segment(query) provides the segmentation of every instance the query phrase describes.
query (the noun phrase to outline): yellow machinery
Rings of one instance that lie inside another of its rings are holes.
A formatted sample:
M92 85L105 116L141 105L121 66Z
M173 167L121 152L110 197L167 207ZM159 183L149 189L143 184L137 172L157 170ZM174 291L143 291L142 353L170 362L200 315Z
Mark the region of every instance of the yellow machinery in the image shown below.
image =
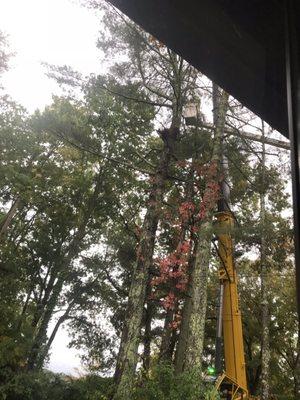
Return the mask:
M241 315L238 298L236 269L235 271L233 252L233 243L231 235L234 223L233 217L231 212L228 210L216 213L217 221L218 250L220 261L219 273L220 287L220 302L217 331L216 358L216 368L219 375L216 382L216 386L220 393L221 397L227 400L254 399L253 397L249 397L247 384L246 373ZM222 373L221 355L220 344L222 333L223 328L223 340L225 367L225 371Z

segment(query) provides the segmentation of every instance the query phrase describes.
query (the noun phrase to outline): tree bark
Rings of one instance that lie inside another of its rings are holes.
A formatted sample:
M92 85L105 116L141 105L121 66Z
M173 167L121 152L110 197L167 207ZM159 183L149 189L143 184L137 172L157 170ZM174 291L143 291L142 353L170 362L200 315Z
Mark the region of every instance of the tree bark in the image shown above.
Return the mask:
M176 329L173 328L171 324L174 320L174 318L178 312L179 308L179 303L176 301L173 309L167 310L165 318L163 331L162 340L160 348L159 360L162 361L171 363L173 358L174 351L176 343L177 337Z
M183 102L182 86L183 78L182 66L184 61L180 58L175 60L170 56L173 71L168 78L169 83L173 90L173 98L169 98L172 104L172 120L170 128L160 131L160 135L164 143L157 171L154 177L155 181L152 187L148 200L147 209L142 228L140 242L138 247L136 267L133 273L129 295L124 329L122 335L116 368L114 377L118 385L114 400L127 400L131 393L133 388L135 371L138 359L138 348L140 341L140 334L143 310L145 299L147 283L149 279L149 270L152 264L155 239L165 187L168 176L169 165L174 151L174 146L179 137L179 131L181 123ZM139 52L136 53L138 68L144 85L146 89L151 91L146 82ZM159 96L162 93L154 93Z
M28 292L27 292L25 301L21 311L19 319L16 326L16 332L19 332L22 326L23 321L26 314L29 303L33 288L33 284L32 287L31 285Z
M172 359L172 354L170 354L170 345L172 334L172 329L171 325L173 321L174 315L175 314L174 309L168 309L166 312L164 323L162 338L161 345L160 344L159 360L162 361L171 361Z
M207 282L210 253L212 234L212 209L206 217L199 225L199 235L195 249L195 257L194 264L190 279L190 286L189 290L190 296L186 299L186 303L184 307L184 313L182 317L182 324L177 351L175 368L178 374L184 370L189 370L196 369L200 373L202 365L202 356L206 315L207 297ZM225 91L219 92L218 89L214 91L214 110L215 132L212 158L211 163L216 165L219 172L220 166L222 145L222 141L228 104L228 95ZM209 186L206 185L204 196L209 194Z
M20 196L16 196L18 197L14 200L12 205L8 212L1 223L0 224L0 239L5 235L10 224L13 218L16 213L21 202L21 200Z
M55 285L52 293L47 304L36 333L34 337L30 352L29 353L27 364L27 370L36 370L41 368L44 360L47 354L44 355L43 346L47 338L47 332L48 326L53 314L56 304L64 283L64 279L61 277Z
M178 374L183 372L185 359L185 355L188 342L189 325L191 314L191 309L192 287L192 283L191 274L194 269L195 259L195 250L197 246L197 240L195 243L195 247L192 255L189 261L189 279L188 283L187 296L184 302L182 313L182 317L177 345L175 353L175 373Z
M145 319L144 336L143 345L144 343L143 360L143 367L146 374L149 371L151 358L151 344L152 336L151 325L154 311L155 307L152 300L148 298L150 297L151 291L150 280L148 280L146 295L147 300L146 301Z
M189 309L190 307L190 311L187 338L187 342L185 356L184 370L201 369L202 363L202 357L204 338L204 332L206 315L207 301L207 288L208 268L209 264L212 233L212 227L211 220L208 219L205 223L201 224L201 230L200 235L195 252L195 262L191 277L191 295Z
M155 239L160 213L163 195L168 174L168 169L171 157L171 150L175 137L170 130L164 130L161 134L164 145L154 183L149 196L146 213L141 231L141 236L137 254L137 261L131 282L126 313L125 324L122 334L117 363L114 377L118 385L114 399L122 399L126 400L131 392L133 387L135 371L138 359L138 348L140 341L140 332L147 285L149 278L149 271L152 263Z

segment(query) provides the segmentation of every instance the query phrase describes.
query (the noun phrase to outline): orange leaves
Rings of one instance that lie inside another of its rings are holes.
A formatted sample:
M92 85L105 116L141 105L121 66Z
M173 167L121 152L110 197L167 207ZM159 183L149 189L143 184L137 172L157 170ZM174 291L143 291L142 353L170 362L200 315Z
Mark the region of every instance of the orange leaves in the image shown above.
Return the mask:
M157 286L164 283L170 283L171 280L174 286L178 285L178 289L186 290L183 285L186 281L185 277L186 273L187 265L187 261L184 253L181 257L175 252L161 259L157 260L159 269L159 276L152 279L151 284L153 286Z
M153 278L150 285L157 288L162 285L166 286L170 288L168 294L161 301L162 306L166 309L174 309L175 304L178 300L180 293L184 293L186 291L188 282L188 276L187 272L188 264L188 257L190 250L190 244L187 240L179 243L176 250L167 256L163 258L157 260L157 264L159 269L159 276Z
M207 183L206 187L201 203L200 202L199 212L197 216L200 221L204 219L207 215L207 213L213 209L214 209L215 205L219 198L220 194L220 188L219 184L213 181L211 181Z
M181 314L179 312L175 314L174 319L169 325L170 328L175 330L180 326L182 318Z
M175 301L176 300L175 295L173 292L169 292L167 296L162 300L162 304L165 309L174 309Z
M188 254L191 247L191 245L189 241L185 241L181 243L180 243L178 247L178 252L182 254Z
M189 220L193 214L195 210L195 204L191 202L183 202L179 207L179 214L182 220L185 221Z
M178 191L178 197L171 197L171 205L163 210L164 222L167 232L171 232L173 237L167 241L171 247L172 251L168 254L162 257L157 258L154 262L158 274L151 281L152 291L151 298L159 300L162 306L165 310L172 310L176 313L170 326L173 329L177 329L180 323L180 313L181 303L188 289L189 275L188 269L190 256L193 246L194 234L198 233L201 229L201 223L215 207L220 194L218 163L214 162L205 165L198 162L178 161L177 166L183 169L185 174L192 181L187 181L187 186Z

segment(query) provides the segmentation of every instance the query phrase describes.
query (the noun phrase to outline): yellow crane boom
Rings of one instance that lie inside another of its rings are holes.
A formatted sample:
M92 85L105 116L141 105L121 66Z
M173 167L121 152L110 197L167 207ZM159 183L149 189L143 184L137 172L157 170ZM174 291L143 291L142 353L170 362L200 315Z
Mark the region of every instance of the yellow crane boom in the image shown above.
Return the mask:
M220 260L219 275L220 285L223 285L221 302L222 316L224 353L225 365L225 372L218 378L217 383L218 388L223 396L227 399L249 399L247 384L246 373L241 314L239 306L237 284L237 277L234 263L233 250L233 243L231 234L234 223L233 217L230 211L217 212L218 249Z

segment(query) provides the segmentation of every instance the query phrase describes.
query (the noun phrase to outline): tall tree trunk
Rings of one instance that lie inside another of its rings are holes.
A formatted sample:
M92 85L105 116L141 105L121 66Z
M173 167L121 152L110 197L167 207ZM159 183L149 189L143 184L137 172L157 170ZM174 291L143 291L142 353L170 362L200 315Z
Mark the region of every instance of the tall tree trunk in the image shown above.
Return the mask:
M40 369L46 356L42 348L47 338L47 332L48 326L53 314L56 304L64 283L64 279L61 277L55 285L53 292L49 300L44 312L38 328L37 332L34 337L30 352L29 353L27 364L27 369L29 370Z
M153 315L155 308L153 301L149 298L151 293L151 289L150 280L148 280L146 295L147 300L146 301L145 319L144 330L144 336L143 343L144 347L143 354L143 367L146 374L149 370L150 366L151 352L151 343L152 335L151 326Z
M170 344L172 336L172 327L171 325L173 321L174 315L175 313L173 308L167 310L165 316L163 330L162 339L160 347L160 351L159 356L160 361L171 361L172 357L172 354L170 354Z
M49 267L47 275L51 275L47 283L46 284L47 278L44 279L45 287L44 292L42 289L41 291L38 300L35 302L37 303L36 308L33 314L31 325L35 330L36 330L44 313L46 308L53 289L58 275L59 270L58 272L56 265L54 265Z
M194 369L201 371L202 363L202 356L206 315L207 295L207 282L212 234L212 210L210 210L205 218L199 225L199 235L195 249L195 259L193 269L191 273L189 293L190 297L187 298L182 321L182 326L177 349L176 364L175 368L177 372ZM220 169L221 152L222 146L222 141L228 104L228 95L225 91L219 92L216 94L214 90L214 110L215 130L213 151L211 163L216 165L218 172ZM210 197L210 182L207 182L205 190L204 197Z
M178 312L179 308L179 302L175 301L174 308L167 310L165 318L163 331L162 340L160 348L159 361L172 362L174 350L176 343L177 336L176 329L173 328L172 323L174 320L174 318Z
M82 219L75 234L72 239L65 254L55 268L55 272L51 277L47 289L46 287L44 298L39 306L38 312L33 322L33 326L37 328L32 343L27 360L27 370L33 370L42 368L45 359L47 355L43 349L44 346L47 339L47 330L64 284L69 274L69 267L72 261L79 254L81 243L86 233L86 228L96 204L102 185L102 175L103 171L100 171L96 179L94 191L89 198L85 207Z
M170 160L173 146L176 139L176 132L171 129L160 132L164 145L157 172L154 178L154 182L149 196L146 213L141 231L141 236L137 254L137 260L131 283L128 299L125 322L120 345L116 369L114 377L118 385L114 399L128 399L133 387L135 371L138 359L138 348L140 341L140 334L147 283L149 279L149 271L152 264L155 239L160 213L165 185L167 179Z
M175 366L175 373L178 374L182 372L184 368L185 354L186 350L188 341L189 325L191 313L191 308L192 288L193 290L191 276L194 269L195 259L195 251L197 247L197 240L198 239L194 238L194 249L189 261L188 266L189 275L188 282L187 295L183 305L182 316L180 327L180 331L179 335L176 349L175 354L175 358L174 362Z
M208 269L210 257L210 253L212 233L212 227L211 220L209 219L201 225L200 239L197 242L197 246L195 250L195 261L193 270L191 276L191 296L189 300L190 304L189 307L190 311L185 356L184 370L200 369L202 365L202 357L204 338L204 334L207 303L207 287Z
M8 228L13 218L16 213L21 202L21 200L20 196L17 196L17 197L13 202L9 210L3 219L0 223L0 239L5 235Z
M270 385L269 387L270 375L269 367L270 361L269 324L270 317L269 312L268 280L268 273L267 269L266 256L265 219L265 194L264 190L265 174L265 145L263 141L262 147L261 170L261 182L260 205L260 214L261 236L260 256L261 260L261 286L262 322L261 354L261 400L269 400L270 393ZM264 139L264 125L262 122L262 136Z
M25 301L16 326L16 332L19 332L22 326L23 321L27 311L30 299L33 290L33 286L32 284L29 288L28 292L27 292Z
M37 362L36 369L40 369L42 368L53 342L60 327L62 323L63 323L68 319L69 315L74 303L72 301L68 306L65 312L60 316L55 325L46 343L43 347L39 354Z

